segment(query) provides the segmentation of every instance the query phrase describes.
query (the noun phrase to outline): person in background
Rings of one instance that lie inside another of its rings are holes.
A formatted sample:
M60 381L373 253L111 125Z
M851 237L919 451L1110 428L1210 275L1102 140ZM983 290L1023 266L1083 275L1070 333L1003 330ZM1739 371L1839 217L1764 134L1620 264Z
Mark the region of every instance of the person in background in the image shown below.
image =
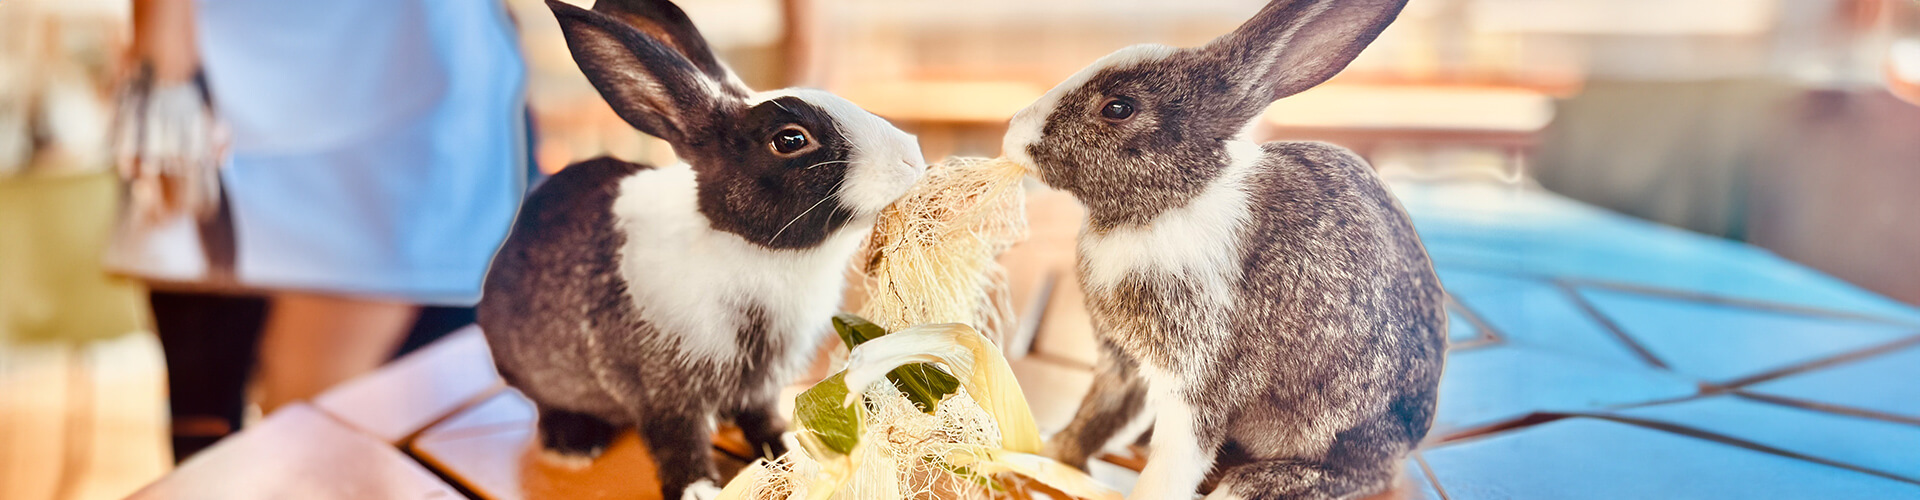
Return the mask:
M410 337L433 337L470 322L487 264L513 219L526 184L524 66L504 5L486 1L358 0L291 2L272 0L134 0L133 36L114 134L129 204L108 255L108 267L148 282L154 322L167 361L176 460L183 459L240 427L250 374L264 412L316 395L330 386L380 366Z
M104 91L110 87L124 40L123 0L32 0L0 2L0 385L14 374L10 347L21 344L66 343L77 346L123 338L132 332L148 330L144 289L127 280L110 278L103 272L100 257L115 219L119 184L111 170L107 126L113 112Z

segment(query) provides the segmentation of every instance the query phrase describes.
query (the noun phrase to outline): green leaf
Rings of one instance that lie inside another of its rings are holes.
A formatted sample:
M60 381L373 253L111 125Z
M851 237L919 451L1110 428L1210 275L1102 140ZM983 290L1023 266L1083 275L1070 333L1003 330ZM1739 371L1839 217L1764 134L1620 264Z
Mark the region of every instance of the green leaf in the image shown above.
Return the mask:
M938 460L933 457L921 457L924 461L955 476L972 482L986 488L996 493L1003 493L1007 490L999 481L995 481L987 475L979 474L966 467L951 464L942 460Z
M939 401L958 390L960 384L959 380L936 366L926 363L913 363L896 368L888 373L888 377L924 413L933 414Z
M821 444L843 456L849 454L857 443L860 430L859 408L852 405L842 405L850 391L844 382L845 372L840 372L816 384L796 397L795 404L795 416L805 428L809 429Z
M916 363L899 367L888 373L888 378L924 413L933 414L939 401L948 395L955 393L961 385L959 380L936 366L924 363ZM833 327L849 349L889 333L883 328L852 313L838 313L833 318Z
M870 340L888 334L887 330L856 315L849 313L838 313L832 319L833 326L845 345L850 349Z

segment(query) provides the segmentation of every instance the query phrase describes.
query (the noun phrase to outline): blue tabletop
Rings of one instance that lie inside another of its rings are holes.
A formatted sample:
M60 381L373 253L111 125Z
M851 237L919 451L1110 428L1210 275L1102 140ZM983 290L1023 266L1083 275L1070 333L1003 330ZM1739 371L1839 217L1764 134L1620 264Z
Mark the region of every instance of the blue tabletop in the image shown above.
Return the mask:
M1920 498L1920 310L1747 245L1622 216L1531 187L1482 183L1400 183L1394 189L1413 216L1451 298L1452 341L1434 431L1407 471L1425 496L1445 498Z

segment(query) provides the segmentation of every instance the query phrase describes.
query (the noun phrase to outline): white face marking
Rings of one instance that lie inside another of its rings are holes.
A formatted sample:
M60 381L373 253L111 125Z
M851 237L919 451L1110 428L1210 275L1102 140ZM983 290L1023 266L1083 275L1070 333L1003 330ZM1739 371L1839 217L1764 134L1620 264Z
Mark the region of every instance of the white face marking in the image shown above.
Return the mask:
M1086 275L1084 284L1090 292L1110 290L1131 273L1148 270L1201 280L1204 296L1226 299L1231 297L1229 286L1238 276L1239 238L1250 217L1247 180L1262 154L1258 144L1238 140L1226 142L1230 164L1203 192L1181 207L1165 211L1145 225L1115 227L1101 234L1083 229L1079 245Z
M925 172L926 164L916 138L900 130L885 120L832 93L813 89L784 89L756 94L748 102L753 105L780 97L796 97L827 112L854 149L849 156L850 164L845 181L836 193L845 206L860 214L874 214L891 204L906 192Z
M1045 122L1063 95L1082 86L1095 75L1109 68L1129 66L1164 59L1179 50L1169 46L1154 44L1142 44L1124 48L1101 58L1057 85L1030 105L1015 114L1003 139L1003 155L1026 168L1030 173L1035 171L1036 166L1027 153L1027 147L1040 140Z
M773 250L750 243L736 234L713 229L697 208L697 187L693 170L683 163L668 167L642 171L622 180L613 210L619 229L628 236L620 251L620 271L630 296L641 315L664 335L679 339L683 354L714 360L728 360L734 358L742 308L750 304L762 307L770 334L790 334L787 354L775 376L783 384L813 352L812 347L839 305L845 281L843 272L870 227L852 223L812 249Z
M1193 408L1180 396L1185 390L1186 378L1143 364L1141 371L1148 384L1148 403L1153 409L1155 416L1151 447L1147 462L1128 498L1132 500L1161 499L1191 499L1215 461L1215 450L1202 450L1196 438Z

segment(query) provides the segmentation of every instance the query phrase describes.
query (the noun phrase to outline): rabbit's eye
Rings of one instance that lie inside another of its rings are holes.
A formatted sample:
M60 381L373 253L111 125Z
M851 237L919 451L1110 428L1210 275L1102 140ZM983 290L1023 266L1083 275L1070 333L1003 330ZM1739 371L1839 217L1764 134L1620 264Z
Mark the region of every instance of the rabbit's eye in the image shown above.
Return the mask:
M776 154L785 155L792 155L808 148L811 142L805 131L797 127L787 127L775 133L771 139L769 145Z
M1134 108L1132 104L1123 99L1116 98L1108 101L1103 105L1100 112L1101 116L1109 120L1118 121L1130 118L1134 113Z

